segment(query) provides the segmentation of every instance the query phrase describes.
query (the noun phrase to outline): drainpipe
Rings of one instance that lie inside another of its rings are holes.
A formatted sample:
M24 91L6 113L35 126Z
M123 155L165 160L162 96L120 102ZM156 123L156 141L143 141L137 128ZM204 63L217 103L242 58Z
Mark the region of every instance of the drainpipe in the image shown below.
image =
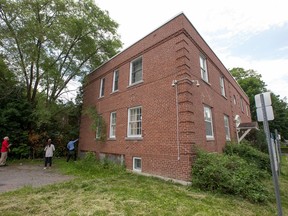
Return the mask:
M190 82L190 84L192 84L196 83L196 86L199 87L200 85L198 80L192 80L188 78L182 78L184 79L177 80L173 80L172 83L172 87L174 87L176 86L175 90L176 94L176 125L176 139L178 154L178 162L180 159L180 146L179 129L179 111L178 94L178 83L185 80Z

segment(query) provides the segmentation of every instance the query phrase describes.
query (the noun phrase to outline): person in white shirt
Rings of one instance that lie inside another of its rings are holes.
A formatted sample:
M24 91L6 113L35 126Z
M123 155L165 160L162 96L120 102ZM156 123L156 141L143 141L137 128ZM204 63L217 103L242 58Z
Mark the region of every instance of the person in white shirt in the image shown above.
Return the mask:
M55 152L55 148L54 146L51 142L51 138L50 140L49 138L47 144L44 149L45 153L45 163L44 170L45 168L46 170L48 163L50 168L52 165L52 160L54 150Z

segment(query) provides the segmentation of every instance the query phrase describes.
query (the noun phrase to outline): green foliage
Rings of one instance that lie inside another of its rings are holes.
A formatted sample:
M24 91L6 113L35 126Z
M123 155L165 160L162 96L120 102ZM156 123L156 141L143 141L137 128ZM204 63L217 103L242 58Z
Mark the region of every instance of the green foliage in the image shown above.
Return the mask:
M257 120L256 108L254 96L258 94L268 91L266 85L264 81L262 81L262 76L255 71L250 69L251 70L245 70L242 68L233 68L229 71L236 80L247 95L249 97L250 105L251 117L253 121ZM274 120L269 123L271 132L275 132L273 131L277 128L279 135L280 133L283 139L288 139L288 109L287 98L281 99L271 91L271 97L273 109L274 116Z
M21 0L17 1L8 0L1 1L0 14L0 36L1 40L0 47L0 54L2 54L6 62L14 62L9 65L26 86L27 92L27 100L33 104L37 102L38 92L46 93L47 101L56 101L66 89L67 84L74 79L82 79L86 74L117 53L122 44L117 33L118 24L110 18L108 12L102 10L91 0L76 1L72 0Z
M95 177L106 177L110 175L115 175L115 174L119 175L123 175L127 172L126 171L124 167L107 160L103 160L103 161L98 160L93 152L87 152L84 158L79 160L74 163L72 167L70 166L66 168L65 172L84 177L90 177L88 178Z
M238 156L224 155L207 153L203 152L199 152L196 160L193 165L192 172L192 186L205 190L235 195L245 198L253 202L266 202L268 198L268 192L262 182L263 177L265 174L257 168L257 167L247 163L246 161Z
M11 152L12 156L16 157L18 159L29 158L30 154L30 148L27 144L23 144L23 143L15 147L11 148L12 149ZM9 153L9 157L11 156Z
M91 106L82 111L84 115L88 115L88 116L91 120L92 121L91 125L91 129L97 133L99 133L100 134L99 139L100 141L105 142L107 137L107 129L106 123L104 119L101 115L98 114L97 109L95 106Z
M268 154L268 147L266 139L266 136L264 130L260 128L260 130L251 130L245 138L245 140L249 141L249 145L250 145L262 152Z
M246 141L242 141L240 144L236 143L227 143L223 151L226 155L230 155L231 156L236 155L240 157L246 161L249 165L256 165L257 168L269 172L271 175L271 168L269 155L260 151L259 151L250 145L250 143Z

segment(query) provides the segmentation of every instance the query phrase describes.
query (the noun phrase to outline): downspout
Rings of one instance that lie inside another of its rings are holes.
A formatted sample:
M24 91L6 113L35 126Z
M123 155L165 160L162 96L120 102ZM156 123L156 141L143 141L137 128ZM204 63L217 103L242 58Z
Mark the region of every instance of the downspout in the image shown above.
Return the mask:
M182 78L184 79L177 80L173 80L172 83L172 87L174 87L176 86L175 90L176 94L176 98L175 96L176 102L176 139L178 154L177 160L179 161L180 159L180 146L179 129L179 111L178 94L178 82L180 81L184 81L184 80L188 81L192 84L196 83L196 86L199 87L200 85L198 81L199 80L192 80L188 78Z

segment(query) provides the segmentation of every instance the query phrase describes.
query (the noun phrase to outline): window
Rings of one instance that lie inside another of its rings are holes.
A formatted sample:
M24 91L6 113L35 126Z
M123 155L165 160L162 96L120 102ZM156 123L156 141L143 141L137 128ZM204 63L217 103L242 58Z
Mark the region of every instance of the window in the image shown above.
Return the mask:
M101 79L100 88L100 92L99 97L103 97L104 96L105 82L105 78L103 78Z
M206 138L211 139L215 138L214 137L213 131L212 114L211 108L207 106L204 106L204 118L205 122L206 134Z
M220 85L222 97L223 95L225 97L226 96L225 89L224 81L224 77L220 77Z
M206 58L200 55L200 63L201 73L201 77L204 81L208 82L208 73L207 69Z
M230 141L231 140L230 135L229 121L229 117L225 115L224 116L224 124L226 137L227 138L225 139Z
M141 107L135 107L137 108L132 108L128 110L128 137L142 137L142 112Z
M248 117L249 115L249 111L247 103L246 105L246 111Z
M141 172L142 170L142 162L141 158L137 157L133 157L133 170L136 171Z
M131 62L130 67L130 79L129 84L131 85L139 82L142 81L142 57L139 58Z
M236 96L234 95L233 98L233 102L235 106L236 104Z
M115 70L117 71L114 71L113 78L113 85L112 89L113 87L112 92L114 92L118 90L118 86L119 74L119 70Z
M102 116L100 116L97 118L96 129L96 139L100 139L101 138L102 128Z
M110 138L115 138L116 134L116 112L112 112L110 115Z
M241 111L244 112L243 98L241 98L240 101Z

